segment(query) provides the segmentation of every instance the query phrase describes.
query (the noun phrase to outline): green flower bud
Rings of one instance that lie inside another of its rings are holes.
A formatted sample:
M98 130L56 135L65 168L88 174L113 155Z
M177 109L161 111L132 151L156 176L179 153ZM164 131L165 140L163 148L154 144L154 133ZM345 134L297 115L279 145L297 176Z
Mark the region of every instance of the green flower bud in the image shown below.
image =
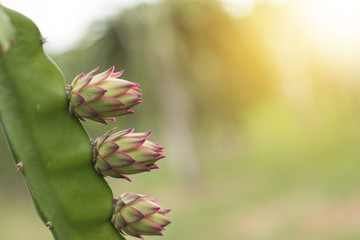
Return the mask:
M129 192L121 195L114 200L114 213L111 221L121 234L125 233L129 235L143 239L142 235L163 235L162 232L168 224L172 223L165 215L171 211L170 209L166 209L157 204L157 201L149 199L150 196L136 194Z
M153 169L157 169L159 167L154 163L164 157L163 152L163 147L146 139L151 135L151 131L143 133L133 133L134 129L129 129L110 134L115 128L114 128L95 140L94 145L94 164L95 168L99 173L117 178L125 178L130 181L131 181L125 174L134 174L142 172L148 172Z
M139 84L130 82L122 79L116 78L122 75L123 71L114 73L114 66L108 70L95 76L91 75L98 70L98 67L86 75L82 73L80 74L74 79L72 84L67 86L67 91L69 99L70 99L69 110L71 114L76 116L82 120L88 119L107 124L107 120L115 121L114 117L135 112L129 108L141 103L142 94L138 92L141 90L137 88Z

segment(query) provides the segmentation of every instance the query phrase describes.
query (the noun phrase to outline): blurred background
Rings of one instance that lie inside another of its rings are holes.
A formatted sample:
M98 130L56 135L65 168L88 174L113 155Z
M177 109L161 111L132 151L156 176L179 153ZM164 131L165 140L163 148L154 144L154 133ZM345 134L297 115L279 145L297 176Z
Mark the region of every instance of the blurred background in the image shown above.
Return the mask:
M143 103L135 107L135 114L119 117L116 123L106 126L96 123L83 124L94 139L115 125L122 129L135 127L136 132L154 130L151 139L165 147L167 157L159 162L160 170L132 177L132 183L117 179L108 179L115 195L128 191L153 195L162 205L174 209L169 215L173 222L167 229L164 237L150 237L146 239L195 240L305 240L360 240L360 0L289 0L285 1L223 0L117 1L100 15L98 5L86 2L92 9L76 9L77 15L70 13L71 3L56 13L56 9L26 14L32 19L46 15L49 22L55 21L51 14L61 14L60 24L63 28L52 29L63 37L59 43L52 36L47 44L48 52L63 71L66 81L70 82L79 73L88 72L99 65L101 71L115 65L117 70L125 69L124 79L140 83L143 94ZM19 239L40 240L51 239L51 235L37 216L22 178L16 169L2 132L0 142L1 167L0 172L0 239L15 240ZM78 20L93 16L92 20L86 20L80 31L74 28ZM10 1L2 0L5 6L11 7ZM31 2L33 8L45 9ZM44 36L48 34L38 24Z

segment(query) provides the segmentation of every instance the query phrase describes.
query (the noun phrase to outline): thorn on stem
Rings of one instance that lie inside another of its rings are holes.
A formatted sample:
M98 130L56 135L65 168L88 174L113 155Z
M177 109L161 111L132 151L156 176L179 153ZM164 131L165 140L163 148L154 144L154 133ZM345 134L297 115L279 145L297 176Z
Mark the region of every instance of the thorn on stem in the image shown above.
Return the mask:
M48 229L52 228L53 225L51 221L47 221L46 223L46 227L50 228Z
M24 167L22 162L20 162L16 164L17 171L23 172L23 169Z
M48 42L47 38L45 37L44 36L41 40L42 44L44 44Z
M65 92L68 99L69 97L71 92L73 88L74 87L68 84L66 84L65 87Z

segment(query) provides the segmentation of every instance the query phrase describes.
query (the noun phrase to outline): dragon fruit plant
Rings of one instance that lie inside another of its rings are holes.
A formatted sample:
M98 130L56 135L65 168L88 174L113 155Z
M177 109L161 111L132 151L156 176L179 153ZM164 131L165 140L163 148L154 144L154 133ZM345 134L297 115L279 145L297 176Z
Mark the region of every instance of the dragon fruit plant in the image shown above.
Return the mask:
M114 72L114 67L102 73L95 75L96 69L87 74L81 74L76 77L71 85L67 85L65 92L63 75L58 68L43 51L43 39L36 25L26 17L0 5L0 119L19 171L22 175L31 195L39 216L52 233L55 240L116 240L123 239L126 234L141 238L145 235L162 235L162 232L170 222L166 215L170 210L162 207L145 195L125 193L114 199L113 194L103 176L108 176L129 179L127 175L149 171L158 167L155 162L164 157L163 148L147 139L151 132L143 133L133 133L133 128L112 133L113 129L91 143L87 134L79 120L91 120L106 124L108 120L115 121L115 117L133 112L130 108L141 102L139 85L119 78L123 72Z

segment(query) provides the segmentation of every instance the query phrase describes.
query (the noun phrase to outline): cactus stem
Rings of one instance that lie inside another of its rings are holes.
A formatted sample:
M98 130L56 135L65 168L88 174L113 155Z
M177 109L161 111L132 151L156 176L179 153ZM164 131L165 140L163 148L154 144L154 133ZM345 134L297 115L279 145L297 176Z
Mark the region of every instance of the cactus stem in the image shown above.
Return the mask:
M23 164L24 163L20 162L16 164L17 171L23 172Z
M35 198L36 200L35 194L32 188L31 187L31 186L27 178L26 177L25 175L24 180L25 182L29 190L29 191L31 194L34 200Z
M112 225L109 221L113 211L111 202L113 195L111 190L104 179L99 177L91 164L92 154L87 133L78 120L68 114L67 109L69 102L65 95L64 78L60 70L47 55L41 45L47 41L41 36L38 28L31 20L21 14L0 5L1 24L7 26L7 21L13 25L15 41L7 53L0 53L0 118L15 161L13 165L23 179L30 193L43 227L50 231L55 240L78 240L88 239L125 240ZM110 82L109 86L118 85Z
M53 227L53 225L51 221L47 221L46 223L46 227L50 228L49 229Z

